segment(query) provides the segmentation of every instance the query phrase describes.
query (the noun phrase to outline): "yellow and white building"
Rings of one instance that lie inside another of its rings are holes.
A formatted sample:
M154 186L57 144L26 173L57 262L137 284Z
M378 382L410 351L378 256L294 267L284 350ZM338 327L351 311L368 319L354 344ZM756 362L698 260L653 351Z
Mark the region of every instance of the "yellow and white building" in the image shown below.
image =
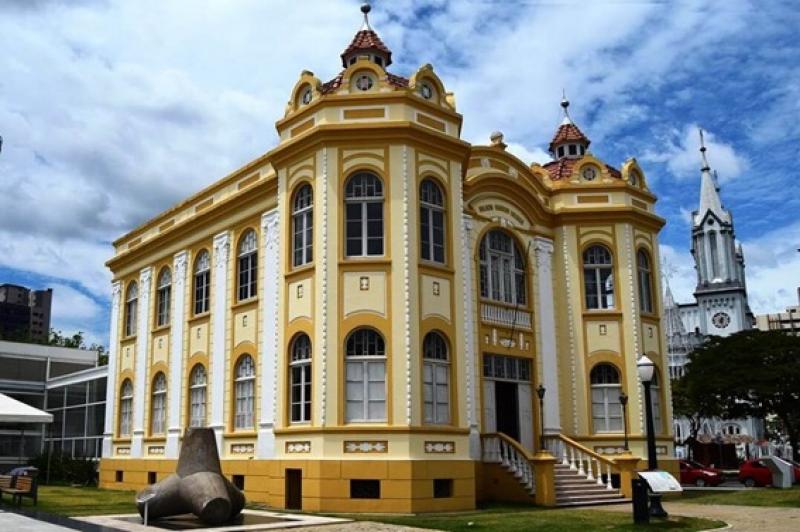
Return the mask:
M644 352L658 365L659 385L654 387L659 454L672 456L670 394L660 310L658 232L665 222L654 213L655 198L634 158L615 170L588 151L589 141L567 114L550 145L554 162L529 165L508 152L499 133L486 145L471 145L460 138L462 121L453 96L428 64L406 79L388 72L392 54L367 23L342 55L343 70L327 83L304 70L276 127L280 140L275 148L117 240L108 266L114 274L106 428L100 477L103 488L140 488L173 472L183 431L195 425L214 429L224 469L253 501L308 510L417 512L474 508L477 498L503 498L555 503L553 462L566 462L603 486L632 463L623 450L624 426L619 394L628 394L627 423L633 456L645 456L642 388L636 375L636 358ZM541 433L556 459L538 451ZM541 412L536 388L546 388Z

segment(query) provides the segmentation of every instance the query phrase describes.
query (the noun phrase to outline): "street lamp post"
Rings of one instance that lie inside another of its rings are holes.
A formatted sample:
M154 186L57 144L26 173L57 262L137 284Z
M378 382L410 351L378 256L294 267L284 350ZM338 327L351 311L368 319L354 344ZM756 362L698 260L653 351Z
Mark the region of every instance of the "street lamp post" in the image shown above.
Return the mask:
M628 397L626 393L622 392L619 397L620 402L622 407L622 411L624 428L624 451L629 452L628 427L627 409Z
M536 390L537 395L539 399L540 425L540 437L539 448L540 452L544 452L545 448L544 421L543 401L546 390L544 386L540 383Z
M637 363L638 372L644 388L648 455L648 471L654 471L658 469L654 425L652 407L652 400L650 390L655 371L655 364L646 355L642 355ZM650 493L650 515L656 517L667 517L668 515L661 505L661 494Z

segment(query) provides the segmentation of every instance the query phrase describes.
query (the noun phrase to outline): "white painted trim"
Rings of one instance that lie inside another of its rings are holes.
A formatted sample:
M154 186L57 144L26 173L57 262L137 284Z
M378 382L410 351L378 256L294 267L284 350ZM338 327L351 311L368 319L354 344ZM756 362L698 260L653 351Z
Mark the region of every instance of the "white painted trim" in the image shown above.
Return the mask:
M461 256L463 281L462 285L464 297L464 364L466 395L467 420L469 427L469 444L470 458L474 460L481 460L481 446L479 428L479 420L480 416L477 387L480 380L480 365L476 363L475 342L475 315L473 305L473 270L471 242L471 233L473 225L473 217L468 214L463 214L461 224ZM461 203L463 213L463 197Z
M211 379L210 396L208 400L211 407L210 427L214 429L220 455L224 455L222 444L222 436L224 429L224 419L225 369L227 340L226 335L228 280L228 268L231 236L229 231L225 231L216 235L213 240L213 265L214 289L212 297L213 305L211 317L212 335L211 358L209 372Z
M183 379L183 358L184 348L183 344L185 325L185 300L187 269L189 261L189 252L181 251L174 255L171 295L171 331L169 361L168 413L167 438L165 453L165 457L174 459L178 458L181 429L180 417L181 411L181 401L184 392Z
M117 373L117 362L119 355L119 319L122 285L122 281L113 281L112 286L112 299L110 313L109 347L107 372L108 376L106 395L105 420L102 448L102 458L111 458L113 450L112 441L114 436L115 428L116 399L117 387L116 377Z
M540 354L542 365L541 383L546 387L546 394L544 400L544 425L543 429L546 434L557 434L561 432L560 417L560 396L558 370L556 329L555 318L552 260L554 249L554 244L552 240L536 236L533 243L536 258L538 291L537 310L540 326L540 337L541 349Z
M280 233L279 212L276 208L262 214L261 223L263 239L263 286L262 291L263 303L261 350L261 390L260 413L256 451L256 457L260 459L272 458L276 455L274 429L276 407L278 343L279 281L280 283L279 268Z
M143 439L145 431L144 423L145 413L145 399L148 393L147 378L147 373L149 353L150 313L150 291L153 272L152 266L141 269L138 290L139 295L137 305L137 330L134 391L133 406L133 429L131 451L131 457L136 458L143 456Z

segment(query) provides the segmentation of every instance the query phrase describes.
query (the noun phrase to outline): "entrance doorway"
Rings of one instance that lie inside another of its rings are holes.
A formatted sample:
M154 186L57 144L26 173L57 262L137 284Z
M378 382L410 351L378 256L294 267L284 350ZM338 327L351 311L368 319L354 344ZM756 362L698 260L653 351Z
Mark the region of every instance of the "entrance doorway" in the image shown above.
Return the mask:
M292 510L302 510L302 469L285 469L285 508Z
M499 381L495 381L495 403L497 406L496 414L497 418L496 427L497 431L503 433L517 441L520 441L519 420L518 387L516 382Z

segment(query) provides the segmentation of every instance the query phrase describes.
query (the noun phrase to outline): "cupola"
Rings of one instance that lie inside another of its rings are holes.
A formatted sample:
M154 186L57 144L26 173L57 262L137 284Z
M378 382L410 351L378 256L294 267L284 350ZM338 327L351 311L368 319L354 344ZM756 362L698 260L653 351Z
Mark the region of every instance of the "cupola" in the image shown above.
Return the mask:
M577 159L583 156L587 151L590 141L573 122L568 112L569 102L564 94L561 103L564 115L563 119L554 136L549 146L550 153L554 159L559 160L566 158L571 159Z
M355 63L361 57L366 57L372 62L383 68L385 68L391 64L391 52L372 28L369 23L368 17L371 7L369 3L364 3L361 7L361 11L364 16L364 21L360 29L356 34L348 47L341 55L343 66L345 68Z

